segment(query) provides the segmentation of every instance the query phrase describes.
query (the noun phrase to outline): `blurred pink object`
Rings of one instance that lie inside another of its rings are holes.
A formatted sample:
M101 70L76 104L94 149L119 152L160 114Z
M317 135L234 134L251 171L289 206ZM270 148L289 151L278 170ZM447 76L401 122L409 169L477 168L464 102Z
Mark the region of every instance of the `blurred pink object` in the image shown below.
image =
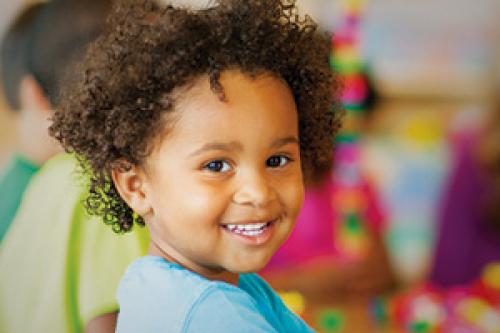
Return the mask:
M352 75L347 75L344 79L345 88L342 97L342 102L347 105L353 105L362 104L366 99L369 93L368 89L368 85L365 77L361 74L354 74Z
M335 241L341 235L335 234L339 229L337 223L342 220L341 213L343 202L350 201L346 196L339 196L339 192L347 186L341 182L349 178L348 183L352 180L350 176L345 175L339 178L337 174L342 174L340 159L335 172L335 176L328 177L316 187L308 187L306 191L304 204L294 229L288 240L281 247L271 260L265 270L272 270L315 261L337 263L351 259ZM361 210L362 220L371 231L379 233L383 226L383 216L373 187L362 177L356 177L357 190L362 197L364 204ZM349 165L356 154L352 147L344 147L346 150L338 149L337 156L342 150L346 161ZM353 171L352 167L347 170Z

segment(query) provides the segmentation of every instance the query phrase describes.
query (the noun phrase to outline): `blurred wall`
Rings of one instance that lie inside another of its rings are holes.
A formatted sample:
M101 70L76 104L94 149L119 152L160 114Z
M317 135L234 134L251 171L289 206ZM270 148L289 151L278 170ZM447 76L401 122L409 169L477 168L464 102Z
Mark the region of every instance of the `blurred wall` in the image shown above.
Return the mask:
M422 97L453 99L488 99L495 95L500 86L500 0L429 0L411 1L389 0L359 0L366 2L367 6L364 18L362 36L362 55L367 61L376 80L376 85L382 94L389 97L417 98ZM320 0L301 1L297 3L327 29L333 32L340 13L342 0Z
M414 97L420 95L478 99L489 98L493 94L494 74L499 62L500 28L500 0L427 0L413 1L377 0L370 2L365 23L365 55L372 67L380 88L387 94Z

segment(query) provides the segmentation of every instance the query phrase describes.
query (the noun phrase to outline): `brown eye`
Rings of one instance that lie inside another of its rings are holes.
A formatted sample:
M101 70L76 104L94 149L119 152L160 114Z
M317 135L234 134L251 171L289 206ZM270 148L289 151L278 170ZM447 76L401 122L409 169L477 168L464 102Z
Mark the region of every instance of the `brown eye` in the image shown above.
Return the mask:
M287 164L290 160L288 157L280 155L274 155L276 156L272 156L266 161L266 165L267 167L276 168L281 167Z
M229 171L231 167L229 163L225 161L221 160L213 160L215 161L211 161L204 165L203 169L213 172L215 172L220 173Z

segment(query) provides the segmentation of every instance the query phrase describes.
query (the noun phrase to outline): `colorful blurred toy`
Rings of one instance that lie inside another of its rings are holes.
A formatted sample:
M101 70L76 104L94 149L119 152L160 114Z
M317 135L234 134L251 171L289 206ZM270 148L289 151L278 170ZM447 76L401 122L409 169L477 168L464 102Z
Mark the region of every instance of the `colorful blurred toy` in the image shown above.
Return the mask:
M479 279L468 285L447 289L439 289L428 284L417 287L393 298L389 304L376 311L385 313L403 329L407 332L445 332L488 333L500 333L500 283L499 275L500 269L500 263L496 262L488 265Z
M333 174L333 182L332 205L336 208L335 225L335 243L336 250L344 259L351 260L356 260L363 257L368 249L367 232L366 228L367 222L365 213L368 205L367 200L363 190L363 181L359 164L359 145L355 142L350 143L345 142L338 145L336 153L336 167Z
M336 250L340 257L346 260L359 260L365 256L369 246L367 228L371 217L368 211L370 197L365 189L370 186L360 167L360 146L359 142L361 123L366 102L370 95L370 90L359 51L360 39L360 22L366 3L362 0L346 0L342 2L343 15L332 42L332 65L342 76L344 83L344 90L342 94L342 103L347 112L346 119L343 129L337 137L337 148L335 154L335 167L333 173L333 183L332 204L336 213L334 217L334 242Z
M477 328L482 332L491 333L500 333L500 312L498 309L494 309L492 305L482 299L474 297L468 297L461 301L457 306L456 312L463 320Z
M422 333L439 332L446 318L446 311L442 299L441 294L430 286L426 286L413 290L396 300L395 312L397 321L407 332Z
M306 304L304 296L300 293L296 291L290 291L286 292L280 292L278 293L281 298L290 310L299 316L303 317L306 306Z
M387 299L380 297L374 297L369 304L368 314L373 320L377 327L384 327L388 324L391 317L390 309Z
M480 280L480 284L482 285L484 292L487 298L491 303L496 304L500 307L500 262L492 262L485 267L482 275Z
M318 326L321 332L328 333L340 332L342 330L344 323L344 317L342 313L338 310L333 308L329 308L324 310L319 313L317 321L318 321Z

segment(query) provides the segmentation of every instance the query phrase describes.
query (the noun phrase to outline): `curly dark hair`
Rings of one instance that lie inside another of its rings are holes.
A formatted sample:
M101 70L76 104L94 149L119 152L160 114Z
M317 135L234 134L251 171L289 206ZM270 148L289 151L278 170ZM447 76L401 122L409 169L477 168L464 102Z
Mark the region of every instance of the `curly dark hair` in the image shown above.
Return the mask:
M285 80L293 93L298 111L302 167L306 181L324 174L331 168L332 139L340 124L341 109L336 97L341 86L329 67L330 37L325 33L319 32L315 23L308 17L299 17L294 0L217 0L209 7L197 10L170 5L160 6L151 0L127 0L116 4L105 31L90 48L80 70L82 77L64 93L59 106L54 115L50 133L61 142L67 151L76 153L82 167L90 176L90 193L85 205L91 214L99 215L118 232L129 231L135 222L144 224L142 218L133 212L120 197L111 179L111 169L127 170L132 165L140 165L150 152L154 141L168 124L164 114L171 112L175 107L174 89L186 86L202 75L208 75L212 91L224 100L224 91L218 79L223 71L235 68L252 77L264 73L270 73Z

